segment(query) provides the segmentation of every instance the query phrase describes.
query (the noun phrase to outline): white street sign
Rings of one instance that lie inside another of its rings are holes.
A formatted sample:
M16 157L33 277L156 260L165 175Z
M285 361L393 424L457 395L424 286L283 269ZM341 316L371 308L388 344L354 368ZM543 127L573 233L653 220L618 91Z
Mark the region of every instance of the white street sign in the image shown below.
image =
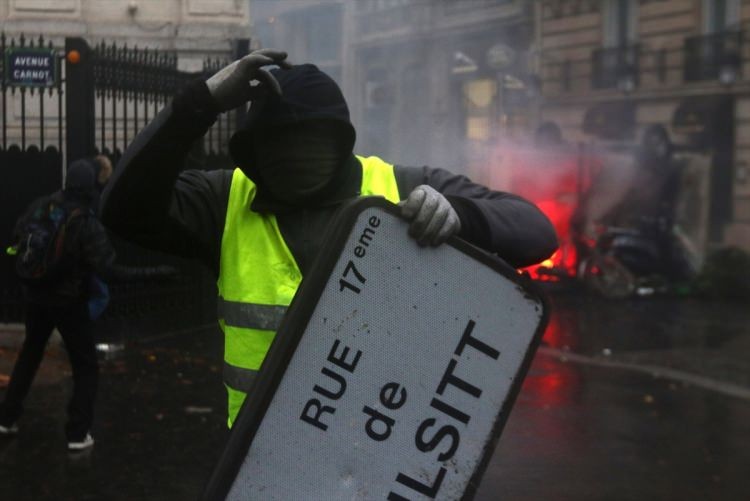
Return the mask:
M436 248L421 248L407 234L407 225L387 202L369 199L350 210L347 224L332 238L314 274L306 278L284 322L253 393L235 425L229 447L207 490L207 498L286 500L381 499L387 500L456 499L471 497L511 407L546 321L542 299L520 283L514 271L459 240Z

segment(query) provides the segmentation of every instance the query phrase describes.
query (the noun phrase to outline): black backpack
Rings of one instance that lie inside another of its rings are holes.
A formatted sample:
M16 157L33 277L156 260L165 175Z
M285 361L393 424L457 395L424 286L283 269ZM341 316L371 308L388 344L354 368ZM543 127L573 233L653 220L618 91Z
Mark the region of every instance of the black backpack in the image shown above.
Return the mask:
M83 209L79 207L72 208L66 206L58 200L48 197L36 206L26 218L18 232L18 237L15 266L17 275L24 281L30 283L40 283L54 279L62 268L61 264L65 261L65 243L71 221L84 213Z

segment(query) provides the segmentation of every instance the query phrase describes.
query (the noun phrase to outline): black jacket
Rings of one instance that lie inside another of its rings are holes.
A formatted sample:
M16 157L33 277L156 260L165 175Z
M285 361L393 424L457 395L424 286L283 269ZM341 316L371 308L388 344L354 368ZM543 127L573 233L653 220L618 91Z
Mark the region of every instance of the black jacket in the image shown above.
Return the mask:
M33 303L60 306L87 301L89 294L89 290L92 274L108 279L133 280L151 278L159 273L158 268L124 266L115 263L116 253L103 226L92 209L92 201L78 198L60 191L48 196L42 197L34 201L16 223L13 234L13 242L18 241L28 219L38 206L51 198L66 207L68 215L76 208L82 208L81 215L70 219L64 240L64 249L59 272L54 278L37 284L23 284L26 300Z
M205 84L199 83L188 87L157 115L126 150L103 194L101 212L102 222L115 232L142 245L186 257L197 258L218 274L221 242L227 208L232 172L228 170L206 171L182 170L193 144L205 134L217 115ZM553 253L557 246L554 230L546 217L532 204L514 195L493 191L443 169L395 166L395 173L400 194L403 199L419 184L428 184L445 195L456 210L462 223L461 237L501 257L514 266L521 267L541 261ZM321 245L325 228L341 202L359 194L362 173L360 163L352 156L336 181L336 191L315 207L300 209L285 207L256 197L251 210L275 214L283 236L303 274L308 270Z

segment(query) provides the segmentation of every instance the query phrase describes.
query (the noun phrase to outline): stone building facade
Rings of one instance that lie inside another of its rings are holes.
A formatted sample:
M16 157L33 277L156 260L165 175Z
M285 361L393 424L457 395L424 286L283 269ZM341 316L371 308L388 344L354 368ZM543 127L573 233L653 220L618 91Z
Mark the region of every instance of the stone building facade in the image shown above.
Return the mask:
M203 58L210 54L225 56L231 49L231 39L248 38L250 21L249 6L247 0L192 0L166 1L138 0L9 0L0 3L0 19L3 31L9 36L24 33L28 36L42 35L54 41L61 41L64 37L79 36L92 43L113 42L135 46L174 50L180 55L180 68L192 72L200 69Z
M645 126L662 124L682 150L706 158L706 234L708 246L730 244L750 249L750 181L747 174L750 157L750 74L747 65L750 49L746 35L750 22L750 0L544 0L536 3L535 26L539 56L538 69L543 88L539 119L556 123L569 141L637 143Z

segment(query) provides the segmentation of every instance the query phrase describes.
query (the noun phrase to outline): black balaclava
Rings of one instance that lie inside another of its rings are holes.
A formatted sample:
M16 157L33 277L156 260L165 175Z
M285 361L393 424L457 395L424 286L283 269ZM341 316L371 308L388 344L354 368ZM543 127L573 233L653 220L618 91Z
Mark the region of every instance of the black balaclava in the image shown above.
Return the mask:
M327 75L311 64L293 66L290 70L272 70L282 89L283 96L270 95L263 103L253 103L245 124L230 140L230 151L235 162L258 187L257 197L290 206L310 205L324 200L334 187L335 181L352 155L355 133L350 121L348 108L338 85Z
M72 162L68 168L65 183L64 193L68 197L84 203L90 203L96 198L96 191L95 168L92 161L87 159L80 159Z

